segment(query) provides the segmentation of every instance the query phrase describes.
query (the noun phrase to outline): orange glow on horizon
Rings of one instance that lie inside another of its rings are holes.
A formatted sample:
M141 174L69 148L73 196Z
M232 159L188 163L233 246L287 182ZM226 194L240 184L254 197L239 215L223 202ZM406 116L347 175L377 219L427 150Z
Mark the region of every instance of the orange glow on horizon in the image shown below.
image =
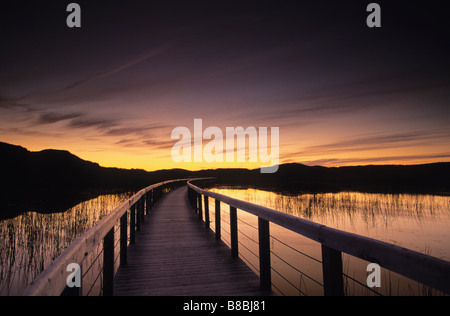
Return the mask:
M221 169L234 168L257 169L268 164L244 162L217 162L209 163L205 162L175 163L170 156L170 149L153 150L145 149L141 150L135 149L125 150L119 146L111 146L100 148L86 143L66 142L62 140L51 145L44 139L35 138L11 140L3 138L1 141L21 146L31 151L40 151L46 149L66 150L82 159L96 163L103 167L130 169L139 169L150 171L169 169L183 169L193 171L209 169ZM311 166L320 165L326 167L334 167L378 164L379 165L393 164L404 165L433 163L450 161L449 157L441 156L439 152L445 152L445 148L435 148L428 156L420 153L429 152L429 148L398 148L381 150L355 151L325 155L318 155L298 156L292 155L292 148L287 146L280 146L280 164L291 163L300 163Z

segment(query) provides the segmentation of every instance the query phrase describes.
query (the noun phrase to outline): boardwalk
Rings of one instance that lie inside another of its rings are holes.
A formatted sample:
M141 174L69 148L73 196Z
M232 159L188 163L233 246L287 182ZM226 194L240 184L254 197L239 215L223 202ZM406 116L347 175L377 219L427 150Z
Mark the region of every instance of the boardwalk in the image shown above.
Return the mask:
M141 230L136 236L136 244L130 246L128 250L128 264L119 268L114 280L114 295L122 296L131 295L139 296L143 295L162 296L246 296L261 295L259 278L249 267L239 259L231 259L230 250L222 241L216 241L212 232L204 227L204 223L200 222L197 215L192 211L187 198L187 190L185 186L174 191L163 198L145 219L141 226Z

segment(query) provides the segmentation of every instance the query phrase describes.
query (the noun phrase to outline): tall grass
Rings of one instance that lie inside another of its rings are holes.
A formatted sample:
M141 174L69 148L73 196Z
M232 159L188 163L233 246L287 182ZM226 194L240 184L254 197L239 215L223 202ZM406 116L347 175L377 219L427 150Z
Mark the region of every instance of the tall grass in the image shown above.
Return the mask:
M62 213L44 214L33 212L27 212L14 218L5 220L0 222L0 296L17 295L33 280L54 260L59 256L64 249L68 247L70 243L90 228L124 201L131 197L131 193L112 195L104 195L88 201L83 202Z

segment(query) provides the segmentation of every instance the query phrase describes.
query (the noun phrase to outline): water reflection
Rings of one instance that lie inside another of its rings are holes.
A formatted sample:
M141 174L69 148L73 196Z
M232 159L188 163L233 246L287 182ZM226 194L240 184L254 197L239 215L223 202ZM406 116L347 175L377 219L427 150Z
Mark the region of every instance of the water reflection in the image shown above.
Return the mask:
M352 192L292 195L286 195L254 189L212 188L211 191L260 205L342 230L384 241L450 261L450 197L443 196L400 194L376 194ZM319 244L271 223L272 281L282 294L293 295L323 295L321 268L321 249ZM387 271L383 271L383 288L378 290L385 295L428 295L437 293L422 285ZM240 211L239 228L241 232L240 241L244 247L240 250L250 265L258 266L257 258L258 248L254 241L257 240L257 218ZM351 295L367 295L371 292L351 279L353 278L365 284L367 262L344 254L344 273L348 275L345 280L345 292ZM228 237L225 233L224 238L226 242ZM227 212L226 207L221 212Z
M135 193L122 193L124 194L104 195L81 203L63 213L41 214L34 212L28 212L11 219L0 221L0 295L17 295L53 261L74 240L81 235L123 202L131 197Z

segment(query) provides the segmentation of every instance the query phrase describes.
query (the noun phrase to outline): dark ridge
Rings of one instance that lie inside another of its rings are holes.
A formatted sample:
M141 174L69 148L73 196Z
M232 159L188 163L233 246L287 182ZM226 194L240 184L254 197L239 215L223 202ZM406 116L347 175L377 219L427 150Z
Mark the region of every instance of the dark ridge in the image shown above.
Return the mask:
M281 165L275 174L261 174L259 169L252 170L244 169L221 169L194 171L179 169L161 170L152 172L136 169L105 168L96 163L83 160L67 151L53 150L46 150L38 152L31 152L22 147L0 142L0 173L2 177L0 195L0 218L12 217L26 211L51 212L64 211L82 201L104 194L135 191L154 183L166 180L195 177L217 177L216 185L250 187L294 194L305 192L324 192L357 191L380 193L448 194L450 190L450 163L439 163L419 165L378 165L331 168L316 166L312 167L295 163Z

